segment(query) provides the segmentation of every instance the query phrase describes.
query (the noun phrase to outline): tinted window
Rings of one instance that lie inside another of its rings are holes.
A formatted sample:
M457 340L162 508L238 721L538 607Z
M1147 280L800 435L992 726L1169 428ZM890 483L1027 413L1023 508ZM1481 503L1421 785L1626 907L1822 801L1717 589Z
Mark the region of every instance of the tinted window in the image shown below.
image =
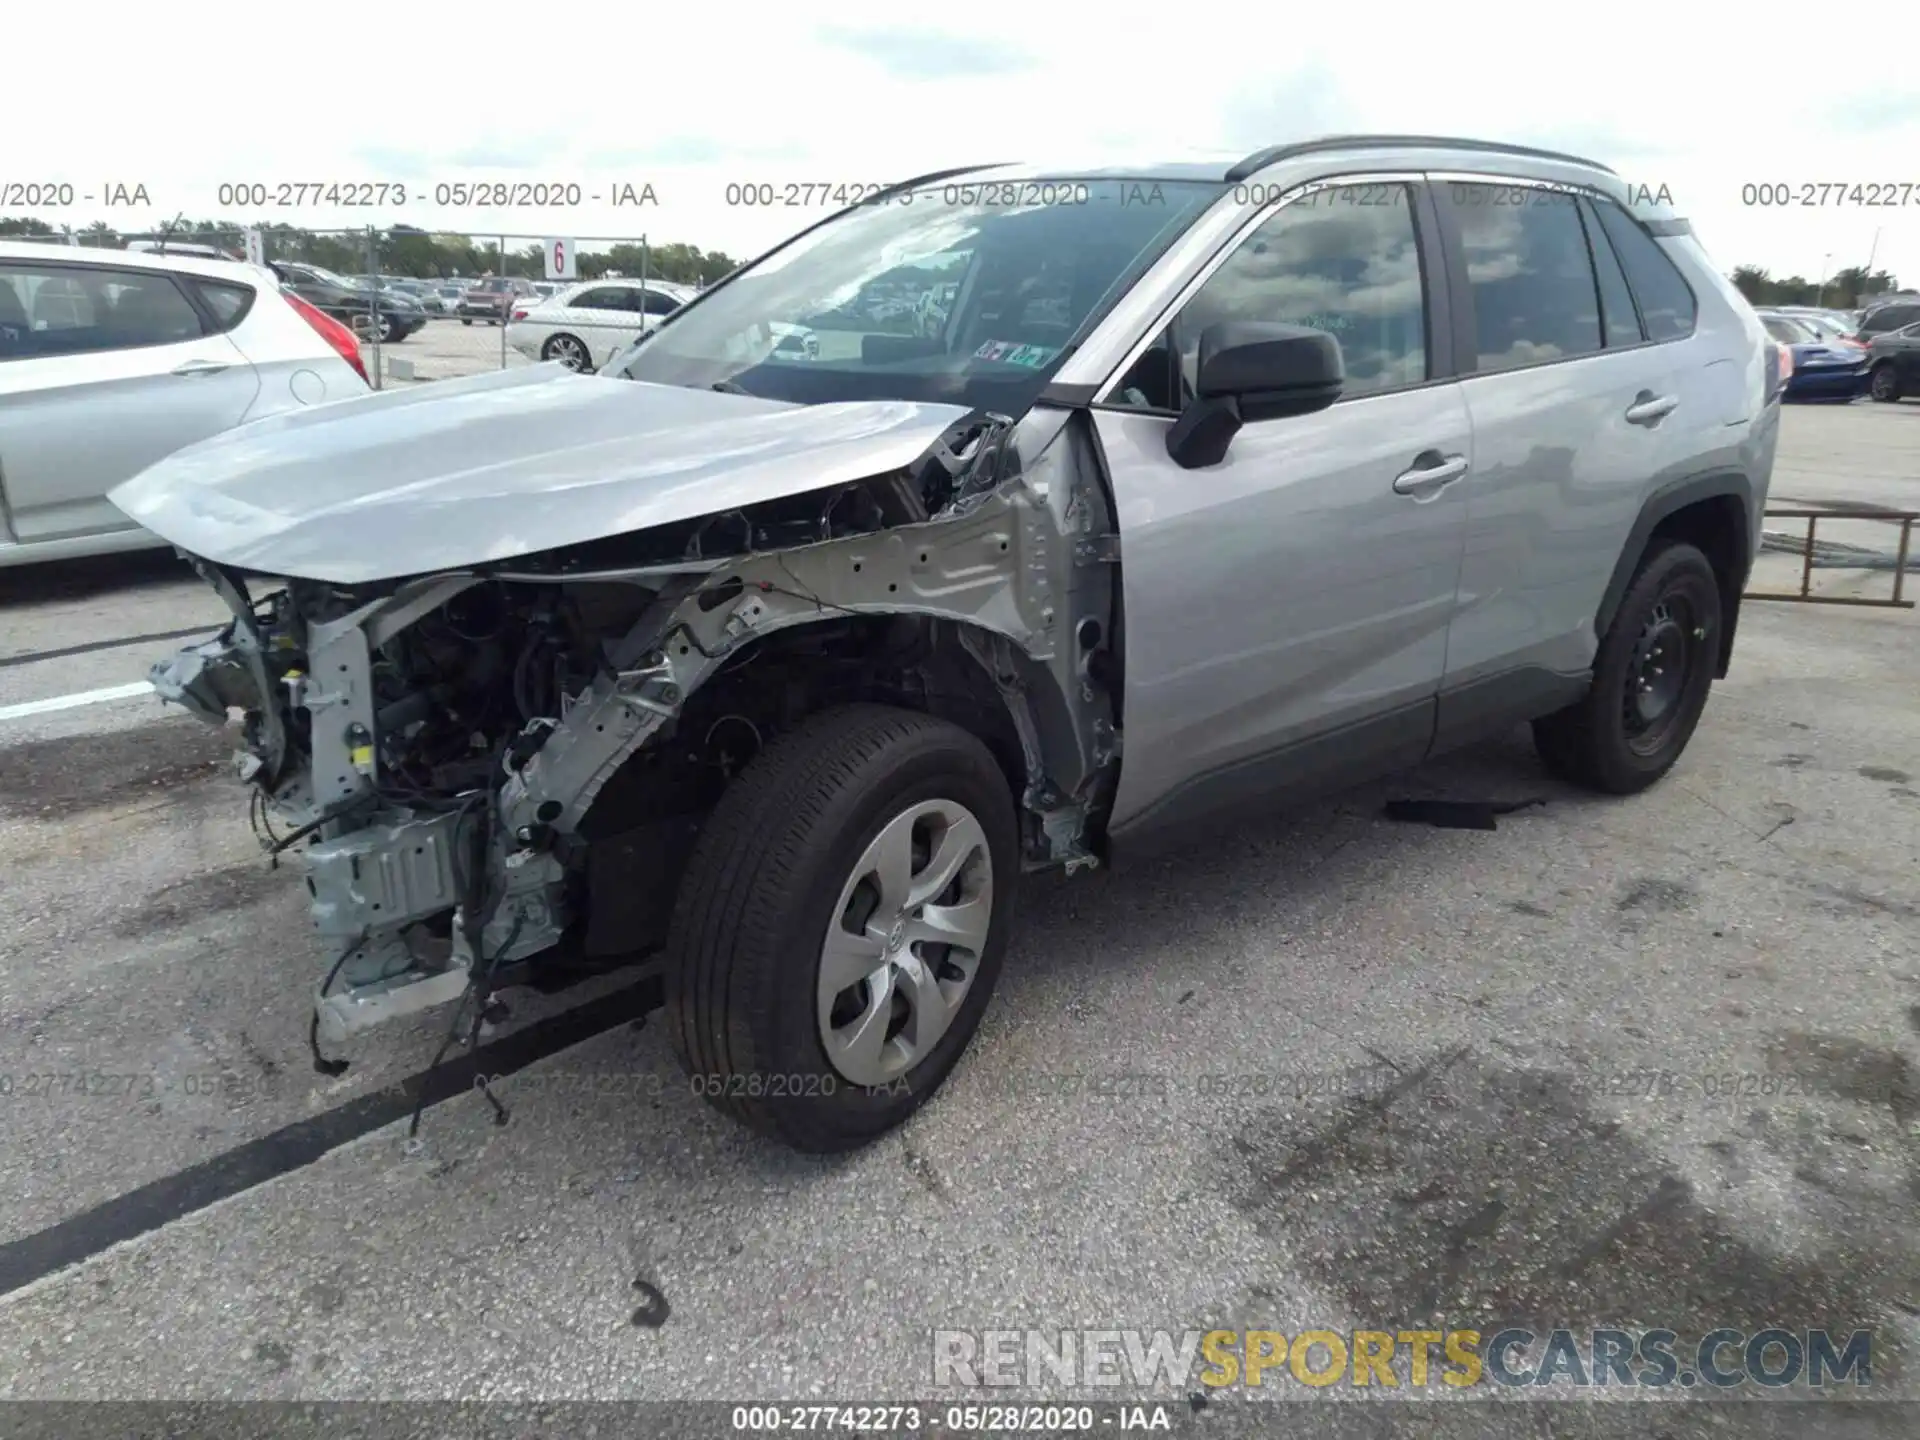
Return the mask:
M681 303L678 298L665 292L655 291L647 291L644 297L644 314L658 316L670 315L680 308Z
M1258 320L1302 325L1331 333L1341 346L1346 372L1345 398L1418 383L1427 379L1424 292L1409 191L1403 185L1333 187L1307 195L1282 208L1253 232L1190 299L1172 325L1171 348L1177 359L1180 397L1165 397L1166 384L1149 384L1133 402L1177 409L1194 390L1200 336L1210 325L1227 320ZM1158 343L1149 354L1167 355L1166 346Z
M615 287L601 287L584 292L567 303L572 308L623 310L631 308L624 292Z
M1461 232L1475 317L1479 371L1501 371L1593 353L1602 347L1602 331L1595 277L1575 197L1567 193L1502 185L1456 183L1447 187Z
M200 279L193 282L215 320L218 330L223 332L233 329L250 309L254 294L252 287L222 282Z
M1888 305L1871 312L1861 321L1861 332L1871 334L1884 332L1902 328L1920 318L1920 306L1904 305Z
M1599 286L1605 344L1610 347L1638 344L1644 339L1627 280L1616 255L1588 202L1582 201L1580 207Z
M67 269L16 262L0 265L0 358L30 358L169 344L198 338L203 332L200 316L168 276L146 272L113 270L89 266Z
M1698 305L1683 276L1654 238L1611 201L1599 200L1593 203L1624 267L1650 340L1663 341L1685 338L1694 331Z

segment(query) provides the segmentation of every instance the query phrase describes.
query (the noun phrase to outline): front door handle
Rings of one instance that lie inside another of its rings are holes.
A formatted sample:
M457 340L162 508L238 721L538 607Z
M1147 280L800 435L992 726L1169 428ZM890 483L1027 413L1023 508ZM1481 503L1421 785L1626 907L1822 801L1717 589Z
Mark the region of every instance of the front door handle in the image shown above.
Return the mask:
M1676 409L1679 401L1677 396L1655 396L1652 392L1643 390L1635 398L1635 402L1625 411L1625 418L1630 423L1651 428Z
M1466 474L1469 467L1467 459L1462 455L1442 456L1436 451L1428 451L1415 458L1415 466L1395 477L1392 487L1395 493L1421 499L1429 498Z
M231 367L226 363L207 360L189 360L174 368L170 373L176 376L188 377L214 374L222 372Z

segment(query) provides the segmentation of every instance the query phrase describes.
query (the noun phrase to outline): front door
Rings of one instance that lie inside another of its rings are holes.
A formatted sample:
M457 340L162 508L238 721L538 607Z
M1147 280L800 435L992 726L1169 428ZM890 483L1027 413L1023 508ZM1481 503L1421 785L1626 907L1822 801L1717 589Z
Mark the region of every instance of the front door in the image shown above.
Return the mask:
M1118 835L1272 795L1314 789L1420 761L1429 746L1462 559L1465 479L1472 465L1471 427L1463 400L1429 338L1439 331L1427 285L1443 275L1422 187L1408 180L1355 181L1297 196L1241 236L1096 406L1095 421L1112 477L1123 556L1126 750L1110 828ZM1342 398L1319 413L1245 424L1217 465L1187 471L1167 457L1165 436L1193 388L1200 332L1217 321L1245 319L1313 325L1340 340L1347 376Z

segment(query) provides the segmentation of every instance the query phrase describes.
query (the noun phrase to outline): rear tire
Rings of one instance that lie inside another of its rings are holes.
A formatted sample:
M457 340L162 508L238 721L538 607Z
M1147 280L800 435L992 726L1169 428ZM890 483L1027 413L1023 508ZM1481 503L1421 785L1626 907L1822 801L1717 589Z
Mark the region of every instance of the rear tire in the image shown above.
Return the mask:
M1901 388L1896 367L1892 362L1883 361L1870 372L1870 393L1873 400L1883 403L1897 402L1901 397Z
M472 318L467 316L461 316L461 323L466 326L471 326L473 322Z
M666 965L665 1005L672 1046L699 1093L736 1119L801 1151L824 1153L857 1148L903 1122L941 1085L978 1026L1001 964L1020 869L1015 805L1007 778L981 740L955 725L914 711L864 704L824 711L766 747L729 787L704 825L679 888ZM926 939L933 934L966 935L976 947L960 947ZM907 857L890 869L887 854Z
M1712 682L1721 631L1721 601L1716 575L1705 555L1693 545L1668 540L1644 557L1598 650L1592 683L1584 700L1532 724L1536 748L1547 768L1562 779L1604 793L1624 795L1644 790L1663 776L1684 751L1705 707Z
M542 361L558 360L576 373L592 370L591 356L586 345L575 336L562 332L549 337L542 347L541 356Z

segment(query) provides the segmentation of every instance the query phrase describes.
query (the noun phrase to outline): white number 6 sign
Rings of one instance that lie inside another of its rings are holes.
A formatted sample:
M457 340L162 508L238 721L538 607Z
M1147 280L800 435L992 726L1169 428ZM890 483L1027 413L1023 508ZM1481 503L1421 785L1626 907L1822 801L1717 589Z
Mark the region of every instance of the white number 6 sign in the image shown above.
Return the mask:
M577 278L577 263L575 242L570 238L548 238L543 244L546 278L550 280L572 280Z

